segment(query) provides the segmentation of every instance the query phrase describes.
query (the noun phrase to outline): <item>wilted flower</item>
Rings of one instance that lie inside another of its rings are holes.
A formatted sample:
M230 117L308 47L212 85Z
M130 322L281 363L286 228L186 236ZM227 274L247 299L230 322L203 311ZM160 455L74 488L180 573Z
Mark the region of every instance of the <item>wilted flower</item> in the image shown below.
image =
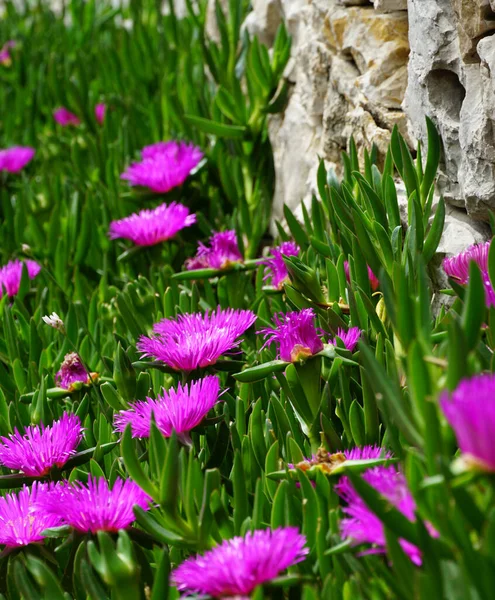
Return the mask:
M145 401L140 401L132 404L130 410L120 411L115 417L115 424L117 431L123 432L128 424L131 424L133 437L149 437L152 414L158 429L165 437L170 437L174 430L178 435L179 439L185 443L190 443L189 432L200 423L219 400L220 383L217 376L208 376L203 379L197 380L183 386L179 383L177 389L164 390L155 400L147 397Z
M481 244L476 244L469 247L464 251L457 255L449 258L445 258L443 262L443 269L448 276L459 281L460 284L467 284L469 279L469 270L471 262L475 262L480 268L485 289L485 298L487 307L495 306L495 292L492 286L488 272L488 257L491 241Z
M11 56L9 50L15 47L17 43L13 40L11 40L6 42L3 46L0 51L0 64L4 66L10 66L12 62Z
M105 478L94 478L90 476L87 484L76 482L72 484L66 483L60 483L52 486L49 492L38 503L40 511L62 518L64 522L78 531L95 533L99 531L117 532L130 526L136 519L132 508L137 505L144 510L148 510L151 499L136 483L129 479L125 480L117 478L111 490Z
M193 145L182 142L171 141L167 142L161 142L145 147L142 151L142 160L131 164L121 176L121 178L129 181L130 185L147 187L156 193L164 193L184 182L192 170L196 167L203 157L201 150Z
M62 332L65 332L65 327L64 323L60 317L54 312L52 314L48 316L48 315L43 316L42 319L44 323Z
M172 578L179 591L187 595L203 594L213 597L246 598L256 587L277 577L282 571L303 560L309 551L305 546L307 540L294 526L276 529L258 530L248 533L243 537L235 537L226 541L204 554L186 559L172 574Z
M34 279L38 275L41 270L41 266L33 260L28 259L24 261L17 260L11 261L2 267L0 269L0 299L3 295L4 288L9 297L15 296L18 293L21 281L23 269L23 265L25 264L27 269L28 275L30 279Z
M454 430L465 462L483 470L495 472L495 447L493 440L495 433L495 374L482 374L469 379L463 379L453 393L445 392L441 395L440 401L441 407L449 423Z
M15 433L7 437L0 437L0 464L14 470L18 470L29 476L44 476L55 466L61 468L75 452L82 439L83 430L79 417L73 414L64 413L60 419L53 422L51 426L31 426L26 428L23 435L15 428Z
M196 214L189 214L189 209L183 205L172 201L171 205L163 204L154 209L144 209L139 212L117 221L112 221L110 225L109 235L111 239L124 238L131 240L137 245L142 246L151 246L167 240L175 236L177 232L186 227L193 225L196 221Z
M355 545L366 544L372 544L374 548L364 553L386 553L386 542L384 526L380 520L368 507L364 501L359 495L347 477L343 477L334 489L347 504L342 510L348 516L340 522L341 535L345 538L350 538ZM361 477L384 497L411 522L415 521L416 504L408 488L404 475L394 466L379 466L367 470ZM422 561L420 551L416 546L404 539L398 539L402 548L414 564L420 565ZM431 526L426 523L431 535L438 535Z
M89 375L77 353L72 352L65 355L64 360L61 365L60 369L55 376L55 383L60 387L68 390L72 390L74 385L79 382L86 384L90 382L92 378Z
M361 330L357 327L351 327L346 331L340 328L337 331L337 337L341 339L346 349L353 352L360 338L361 334ZM334 338L331 343L335 346L337 345L337 338Z
M330 453L323 448L319 448L316 454L314 454L309 458L305 458L297 464L288 463L289 469L298 469L303 471L307 471L314 467L321 469L324 473L331 473L337 467L347 461L365 460L383 458L391 458L392 454L388 451L378 446L367 445L369 446L357 447L350 449L346 449L341 452Z
M286 266L283 257L297 256L299 254L300 250L299 246L293 241L286 241L277 247L271 249L271 256L264 261L266 267L264 276L264 280L271 280L272 286L279 290L283 289L284 283L290 282L289 274Z
M71 112L65 107L61 107L56 109L53 113L54 120L63 127L68 126L75 126L80 125L81 121L78 116Z
M367 266L370 285L372 292L375 292L379 287L379 281L369 266ZM347 281L350 283L350 272L349 261L344 261L344 267Z
M34 482L30 488L25 486L17 493L8 494L0 498L0 544L4 544L9 549L43 541L42 532L47 529L60 526L63 522L59 515L50 514L37 509L39 502L49 494L49 486L45 483Z
M322 332L316 328L314 323L315 315L313 308L303 309L304 310L285 313L275 314L273 320L276 326L275 328L265 328L256 333L264 334L266 341L264 346L274 343L278 344L278 354L281 360L289 362L294 362L304 359L320 352L325 347L319 336Z
M198 248L196 256L186 261L186 266L188 270L193 270L205 268L220 269L225 269L231 266L233 263L242 262L243 258L238 246L235 229L222 232L216 232L209 239L210 248L200 242Z
M191 371L199 367L205 367L214 364L221 355L240 345L239 337L256 321L256 315L250 310L221 309L219 306L216 311L201 313L179 315L176 319L165 319L154 325L154 333L153 337L142 336L137 345L139 351L158 360L162 361L176 370Z
M106 112L106 108L107 108L105 103L97 103L95 107L95 117L99 124L103 124L105 117Z
M35 153L35 149L31 147L15 146L0 151L0 171L6 171L12 173L16 173L23 169L32 159Z

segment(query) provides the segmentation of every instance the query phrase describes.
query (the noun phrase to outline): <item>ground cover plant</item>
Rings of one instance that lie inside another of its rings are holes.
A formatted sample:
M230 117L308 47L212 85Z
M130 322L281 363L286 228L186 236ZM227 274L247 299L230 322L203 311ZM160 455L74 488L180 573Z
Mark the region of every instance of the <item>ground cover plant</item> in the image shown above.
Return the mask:
M434 194L442 143L429 120L427 145L412 153L396 130L386 157L366 152L361 162L352 139L339 178L321 162L317 180L319 195L298 221L288 207L275 239L268 233L275 176L266 122L270 114L283 110L289 92L282 75L290 55L290 38L282 27L270 52L241 28L249 2L230 0L226 12L217 4L218 43L205 36L206 2L186 2L189 14L178 20L171 1L162 15L161 2L141 0L120 8L104 1L68 1L56 12L45 2L7 3L0 25L0 216L0 597L35 600L210 598L371 599L406 598L485 599L494 588L495 377L493 373L495 252L487 241L443 262L451 287L433 291L430 278L445 220L445 202ZM451 300L439 310L432 299L440 294Z

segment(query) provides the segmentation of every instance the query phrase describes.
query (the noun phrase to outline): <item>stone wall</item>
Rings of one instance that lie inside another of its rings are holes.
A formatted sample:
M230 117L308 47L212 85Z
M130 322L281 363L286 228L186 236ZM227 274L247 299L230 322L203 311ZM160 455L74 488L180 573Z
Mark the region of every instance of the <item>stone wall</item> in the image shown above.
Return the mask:
M409 82L404 102L404 108L410 119L413 132L419 136L424 135L424 114L430 115L439 129L444 143L444 177L439 181L445 197L454 205L464 207L473 218L487 219L489 209L495 209L495 143L494 130L495 108L495 55L495 2L487 0L409 0L409 17L411 53L409 64Z
M361 150L375 144L383 155L395 123L413 149L417 139L425 135L425 115L431 116L440 131L444 145L439 187L449 203L446 232L440 249L446 253L460 250L470 243L485 240L489 233L485 223L489 208L495 209L495 0L324 0L252 0L253 9L244 26L269 46L280 22L284 21L293 39L292 58L285 75L292 84L290 98L285 111L270 120L270 135L275 155L276 181L275 216L280 216L284 202L294 209L315 192L318 157L339 170L340 155L352 134Z

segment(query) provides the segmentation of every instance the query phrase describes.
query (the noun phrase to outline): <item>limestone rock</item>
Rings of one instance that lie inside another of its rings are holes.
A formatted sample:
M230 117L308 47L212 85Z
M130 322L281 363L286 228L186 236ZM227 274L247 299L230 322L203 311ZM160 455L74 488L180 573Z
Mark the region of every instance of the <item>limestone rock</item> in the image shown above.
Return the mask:
M304 42L304 35L307 29L307 24L312 12L313 8L308 0L281 0L281 3L283 19L287 28L288 32L292 37L292 53L294 57L300 44Z
M448 256L460 253L472 244L482 243L491 238L489 225L482 222L476 222L469 218L463 210L452 207L447 207L444 232L440 241L437 252L444 256Z
M491 10L490 5L490 0L452 0L457 17L457 23L461 53L464 58L469 60L475 52L476 44L480 37L488 31L495 29L495 22L490 17Z
M277 173L275 195L273 205L273 219L281 219L283 215L283 205L286 204L293 209L297 208L304 199L310 197L316 186L316 174L314 170L318 164L317 157L320 148L321 128L315 126L314 121L306 111L304 107L304 102L300 95L300 90L296 89L292 95L284 115L274 117L270 122L269 129L270 139L276 141L274 148L274 157L275 169Z
M187 5L185 0L174 0L173 4L176 17L179 19L186 17L189 13ZM162 4L162 14L170 14L170 4L165 0ZM197 10L197 0L193 0L192 4L193 10Z
M298 202L311 196L310 173L320 157L339 170L341 153L352 134L361 154L374 143L383 155L395 124L413 149L417 138L426 139L425 115L432 118L442 138L443 149L437 187L450 205L465 210L471 218L487 220L488 211L495 208L495 0L253 0L254 9L248 27L268 43L274 36L275 23L282 19L293 39L292 56L287 75L293 86L292 96L284 115L275 117L270 126L270 136L276 157L276 211L286 201L294 210ZM287 155L295 151L299 158L298 168L294 158Z
M280 0L252 0L252 11L248 16L245 22L245 26L252 36L257 36L260 42L266 46L270 47L274 41L277 30L282 20L282 8Z
M440 190L451 204L466 208L469 215L477 219L487 219L489 209L495 208L495 153L494 120L495 103L493 83L494 48L492 35L477 42L475 47L476 61L465 53L461 35L478 36L491 26L484 23L491 10L487 0L427 0L409 0L409 18L411 51L408 84L404 106L411 121L414 134L425 139L425 115L430 116L436 124L443 140L443 161L439 183Z
M373 0L374 8L381 11L386 12L391 12L396 11L407 10L407 0Z
M370 8L352 8L345 10L329 11L326 23L327 38L330 46L339 52L350 56L354 61L360 74L356 80L356 84L371 103L394 109L400 108L407 84L407 63L409 51L407 15L400 12L385 14L378 13Z
M371 1L367 0L339 0L340 4L341 4L345 6L358 6L369 5Z

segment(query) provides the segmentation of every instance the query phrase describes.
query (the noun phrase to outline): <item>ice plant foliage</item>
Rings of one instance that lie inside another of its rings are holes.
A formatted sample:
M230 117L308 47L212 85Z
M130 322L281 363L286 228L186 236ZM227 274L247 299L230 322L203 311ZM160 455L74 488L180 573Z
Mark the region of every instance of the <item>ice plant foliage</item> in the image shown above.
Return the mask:
M295 362L313 355L323 350L324 345L320 337L321 331L315 327L315 314L313 309L308 308L300 311L291 312L284 314L282 313L274 315L273 320L276 327L262 329L258 333L264 334L266 340L265 346L273 343L277 344L278 354L281 360L289 362Z
M235 263L243 261L243 257L239 249L235 230L226 230L228 231L214 233L210 238L209 243L209 247L200 242L198 248L196 256L186 261L186 266L188 270L193 270L205 268L220 269L225 269Z
M99 124L103 124L105 117L106 112L106 108L107 108L105 103L97 103L95 107L95 117Z
M151 246L162 242L172 238L183 228L193 225L196 221L196 214L190 214L189 209L183 205L175 202L168 204L162 204L154 209L144 209L139 212L117 221L113 221L110 225L109 236L112 239L123 238L131 240L135 244L139 246Z
M369 266L367 266L370 285L372 292L378 291L379 286L379 281ZM350 283L350 271L349 262L345 260L344 264L344 268L346 276L348 283Z
M47 426L28 426L23 435L17 430L8 437L0 437L0 464L11 469L20 471L29 476L44 476L54 467L62 467L75 452L83 436L83 430L79 417L73 414L64 413L60 419Z
M0 171L6 171L10 173L16 173L22 170L33 158L35 154L35 149L31 147L15 146L0 151Z
M41 270L41 266L33 260L28 259L24 261L15 260L8 263L0 268L0 298L2 297L5 289L8 296L11 297L15 296L19 291L23 269L23 265L26 265L28 275L31 280L37 276Z
M74 384L79 382L86 383L91 380L90 379L89 375L76 352L72 352L65 355L64 360L61 365L60 369L55 376L55 382L59 387L70 390Z
M475 262L479 267L481 271L485 290L485 299L487 307L495 306L495 291L492 286L488 272L488 257L491 241L481 244L476 244L469 247L464 251L457 255L449 258L445 258L443 262L443 268L446 274L450 277L457 280L460 284L467 285L469 278L469 271L471 262Z
M77 126L81 124L81 121L78 116L71 112L65 107L61 107L56 109L53 113L54 118L57 123L64 127L69 126Z
M121 178L128 181L130 185L146 187L157 193L164 193L178 186L182 185L191 172L199 163L203 157L201 150L195 146L184 142L171 141L161 142L147 146L142 151L142 160L131 164L121 176Z
M334 488L347 505L342 509L346 516L341 522L340 527L342 537L351 539L355 545L369 544L374 547L365 553L386 553L386 543L384 525L380 520L368 507L364 501L358 494L348 478L344 476ZM379 466L367 470L362 476L365 481L383 496L410 521L415 521L416 504L408 487L404 475L394 466ZM406 540L400 538L399 542L405 552L414 564L420 565L422 561L420 549ZM429 526L430 533L434 534L434 530Z
M117 478L111 489L104 478L94 478L90 475L87 485L77 481L72 484L64 482L52 486L49 492L38 503L40 511L61 518L63 522L78 531L95 533L99 531L117 532L130 526L136 520L132 508L137 505L146 511L149 507L151 499L136 483L129 479L125 480Z
M306 538L294 527L282 527L277 529L257 530L248 533L243 537L235 537L226 541L204 554L189 558L172 573L172 579L180 592L187 596L198 594L214 597L245 598L258 586L275 578L284 570L303 560L309 551L305 546Z
M190 442L189 432L200 423L219 400L220 383L217 376L208 376L204 378L183 386L179 383L177 389L164 390L155 400L147 397L145 401L140 401L132 404L131 409L122 411L115 416L115 424L117 431L123 432L128 424L131 424L133 437L149 437L151 420L153 415L158 429L166 437L170 437L173 431L177 432L179 439L186 443Z
M337 337L341 339L344 344L345 348L353 352L357 345L361 335L361 330L357 327L351 327L346 331L339 328L337 331ZM337 338L334 338L331 343L334 345L337 345Z
M298 256L300 249L298 245L292 241L286 241L277 247L271 249L270 254L272 255L263 263L266 265L264 277L264 280L270 280L272 286L279 290L283 289L284 283L290 282L289 274L286 266L283 257Z
M452 393L444 392L440 398L441 407L449 423L454 430L465 462L485 471L495 472L495 447L493 439L495 432L495 374L482 374L469 379L464 379Z
M240 336L256 321L256 315L250 310L222 309L218 306L215 311L210 312L179 315L176 319L164 319L153 326L154 334L150 337L142 336L137 345L138 350L145 355L163 362L178 371L189 371L215 364L221 355L239 346L241 341Z
M49 495L49 484L34 482L30 488L25 486L17 493L8 494L0 498L0 543L10 549L44 541L42 533L46 529L61 526L62 518L58 515L48 513L39 509L38 504Z

